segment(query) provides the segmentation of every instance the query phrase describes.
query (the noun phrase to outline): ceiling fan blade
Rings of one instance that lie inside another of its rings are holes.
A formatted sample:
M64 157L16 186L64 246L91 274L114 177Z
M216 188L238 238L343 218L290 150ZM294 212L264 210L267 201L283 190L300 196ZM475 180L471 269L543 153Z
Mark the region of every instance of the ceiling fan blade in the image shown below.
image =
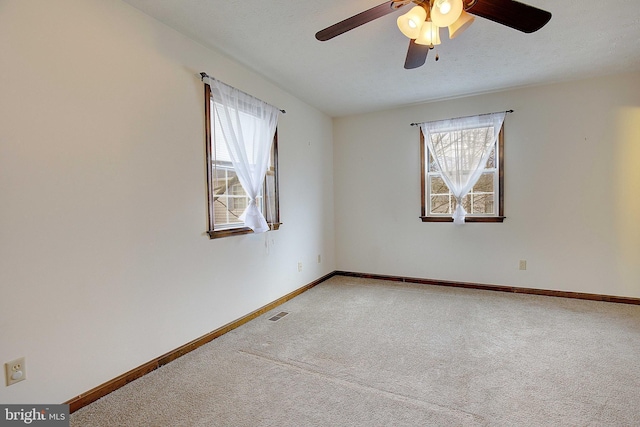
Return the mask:
M404 66L405 69L412 69L417 68L423 65L426 61L427 55L430 49L431 48L427 45L416 44L414 39L411 38Z
M388 1L384 3L362 12L317 32L315 36L318 41L326 41L337 36L376 19L391 13L398 9L392 5L396 2L392 1Z
M531 33L536 31L543 27L551 18L551 13L526 4L511 0L478 0L465 10L470 13L493 21L526 33Z

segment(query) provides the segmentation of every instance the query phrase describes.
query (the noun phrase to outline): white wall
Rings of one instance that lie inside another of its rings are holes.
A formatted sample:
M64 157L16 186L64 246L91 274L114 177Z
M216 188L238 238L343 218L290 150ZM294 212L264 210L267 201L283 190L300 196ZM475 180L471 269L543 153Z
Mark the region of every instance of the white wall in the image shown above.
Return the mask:
M28 380L10 387L0 386L0 403L53 403L65 401L239 317L335 269L375 273L640 297L640 74L635 74L504 92L332 120L229 59L194 42L119 1L85 0L4 0L0 6L0 363L22 356L27 358ZM263 235L211 240L205 235L206 217L202 86L195 74L204 71L286 110L279 127L282 229ZM504 224L468 224L462 227L420 222L418 131L408 123L510 108L517 110L506 121L506 216ZM528 271L517 271L518 259L528 260ZM297 273L297 261L303 261L303 273Z
M0 403L59 403L71 398L244 315L334 270L332 154L332 120L235 62L192 41L120 1L86 0L7 0L0 3L0 363L25 355L29 379L10 387L0 386ZM278 232L211 240L206 235L206 201L204 155L203 87L196 74L201 70L288 111L280 120L279 134L281 217L284 224ZM297 261L303 261L304 270L298 274ZM321 253L323 264L315 262Z
M334 120L334 168L337 268L349 271L625 296L640 297L640 73L507 91L342 118ZM468 224L459 227L449 223L421 223L420 218L419 129L409 123L503 110L514 109L505 121L505 222L501 224ZM520 258L528 261L527 271L517 270Z

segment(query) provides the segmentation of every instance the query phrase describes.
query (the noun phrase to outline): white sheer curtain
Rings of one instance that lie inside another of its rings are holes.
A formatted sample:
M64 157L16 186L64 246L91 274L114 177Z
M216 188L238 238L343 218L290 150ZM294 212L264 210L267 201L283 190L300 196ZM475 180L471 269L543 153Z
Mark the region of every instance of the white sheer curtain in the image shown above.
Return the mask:
M279 112L277 108L213 78L208 78L204 80L210 84L216 115L219 121L231 160L241 185L249 197L249 204L240 217L244 224L256 233L261 233L269 230L269 226L257 205L257 200L263 184L268 166L271 147L276 129Z
M500 112L475 116L423 123L420 126L429 150L435 161L447 186L456 200L456 208L453 214L454 224L464 224L466 213L462 203L464 199L479 179L497 138L506 114L505 112Z

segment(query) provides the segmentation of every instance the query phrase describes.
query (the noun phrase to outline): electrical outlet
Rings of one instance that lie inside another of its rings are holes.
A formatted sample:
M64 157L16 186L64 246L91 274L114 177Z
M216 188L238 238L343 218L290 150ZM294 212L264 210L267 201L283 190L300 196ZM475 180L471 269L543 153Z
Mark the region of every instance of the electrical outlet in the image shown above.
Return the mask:
M22 357L6 363L5 364L5 371L6 385L9 386L26 379L26 366L25 359L26 358Z
M320 264L321 262L321 256L322 255L318 254L317 259L317 263Z
M519 270L526 270L527 268L527 261L525 260L520 260L519 263Z
M298 262L298 272L301 272L303 267L302 264L302 262Z

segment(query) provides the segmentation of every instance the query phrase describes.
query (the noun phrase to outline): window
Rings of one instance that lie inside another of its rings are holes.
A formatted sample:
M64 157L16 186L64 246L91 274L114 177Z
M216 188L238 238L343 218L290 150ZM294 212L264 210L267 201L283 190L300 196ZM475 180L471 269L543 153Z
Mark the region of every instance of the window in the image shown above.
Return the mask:
M504 181L504 167L503 163L504 143L504 129L501 125L499 133L480 176L467 195L463 198L462 205L467 213L465 222L504 222L504 199L503 195ZM423 222L453 222L452 215L456 208L457 201L446 184L438 165L429 149L422 131L420 131L421 180L421 218ZM469 136L474 132L494 132L484 127L466 129L462 131L462 138Z
M208 233L211 238L227 237L233 235L252 233L251 229L245 226L243 221L239 218L249 204L249 197L239 181L227 149L219 119L216 113L210 85L205 83L205 119L206 133L208 209L209 228ZM280 224L279 219L277 157L277 129L271 148L269 164L261 192L255 200L260 212L264 215L270 230L277 230ZM240 118L250 113L239 111Z

